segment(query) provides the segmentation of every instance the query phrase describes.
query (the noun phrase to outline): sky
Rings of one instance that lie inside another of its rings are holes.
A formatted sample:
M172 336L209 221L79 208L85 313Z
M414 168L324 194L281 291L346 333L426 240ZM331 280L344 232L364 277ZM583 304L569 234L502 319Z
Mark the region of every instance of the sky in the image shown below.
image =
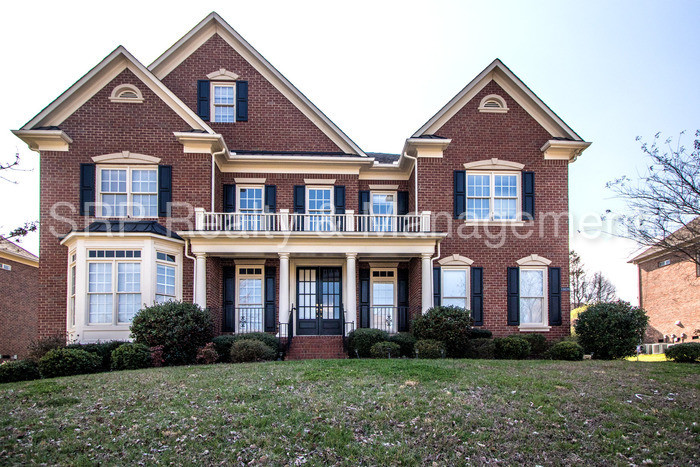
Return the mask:
M647 167L636 136L651 140L656 132L676 139L684 129L683 141L690 145L694 131L700 127L700 28L700 2L686 1L419 1L221 1L193 1L85 2L6 2L0 21L0 58L5 73L0 74L4 103L0 108L0 161L8 162L19 152L22 170L7 174L13 183L0 179L0 234L39 216L39 157L9 131L18 129L119 45L123 45L146 66L212 11L216 11L365 151L399 153L404 141L493 60L499 58L585 140L594 143L570 168L571 247L578 251L590 272L601 271L617 286L619 297L637 304L638 296L636 267L626 262L637 249L633 242L614 237L610 222L598 222L605 210L622 211L625 207L604 184L623 175L636 178ZM24 239L21 245L37 254L38 234Z

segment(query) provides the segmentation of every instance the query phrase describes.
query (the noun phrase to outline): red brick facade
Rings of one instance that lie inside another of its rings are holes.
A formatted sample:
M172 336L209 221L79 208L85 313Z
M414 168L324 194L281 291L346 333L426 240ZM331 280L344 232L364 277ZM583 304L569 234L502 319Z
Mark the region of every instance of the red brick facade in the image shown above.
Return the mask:
M36 337L38 320L37 315L37 304L39 295L38 271L37 267L0 257L0 263L9 265L12 270L0 269L0 361L4 358L11 358L16 355L20 358L26 355L28 346Z

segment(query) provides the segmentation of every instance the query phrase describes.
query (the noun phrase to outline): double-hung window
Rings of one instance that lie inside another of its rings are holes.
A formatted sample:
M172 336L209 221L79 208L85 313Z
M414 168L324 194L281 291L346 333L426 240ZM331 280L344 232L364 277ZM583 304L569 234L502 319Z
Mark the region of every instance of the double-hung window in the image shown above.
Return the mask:
M467 220L518 220L520 174L516 173L494 172L467 172Z
M263 319L264 314L263 293L263 268L259 266L254 267L250 266L238 267L238 291L237 295L239 332L264 332Z
M546 325L546 304L545 300L546 280L546 268L521 267L519 273L519 283L520 297L519 295L520 321L520 325Z
M314 231L334 231L333 215L333 202L332 195L333 189L330 187L308 187L308 215L307 230Z
M371 272L371 300L372 306L371 321L372 319L371 327L393 333L397 331L397 321L396 306L397 294L396 269L373 269Z
M235 84L212 83L211 93L213 97L211 101L211 113L214 122L230 123L235 121Z
M240 227L241 230L262 230L263 198L263 186L254 186L246 187L239 187L238 200L239 205L238 207Z
M106 250L90 250L88 265L88 324L125 324L130 323L133 317L141 307L141 296L140 251Z
M69 322L71 326L75 326L76 292L76 281L77 277L76 260L76 253L72 253L70 256L71 263L69 269Z
M175 255L160 252L156 252L156 290L155 299L156 303L164 303L170 301L176 300L176 259Z
M468 283L469 277L469 268L442 267L441 290L441 304L444 306L456 306L466 309L470 308Z
M396 209L396 193L392 192L372 192L371 214L372 216L371 230L375 232L390 232L394 230Z
M100 214L104 217L158 217L158 193L157 168L100 168L99 173L100 181L99 185L100 189Z

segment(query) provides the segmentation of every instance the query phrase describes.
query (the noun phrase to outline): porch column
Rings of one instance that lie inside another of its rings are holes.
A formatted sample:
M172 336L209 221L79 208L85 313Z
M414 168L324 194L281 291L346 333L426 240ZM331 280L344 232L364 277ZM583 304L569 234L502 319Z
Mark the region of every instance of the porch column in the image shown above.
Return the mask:
M280 324L284 324L288 323L289 313L289 253L279 253L280 263L279 272L280 270L279 287L279 299L278 306L279 320ZM281 327L279 332L282 332Z
M207 292L206 287L206 254L198 253L196 256L196 275L194 291L194 302L202 308L206 308L206 296Z
M346 322L353 322L357 327L357 308L356 299L357 293L356 286L357 282L356 265L356 253L346 253L347 261L346 271L347 275L347 286L346 309L346 316L345 318ZM344 326L344 323L340 324Z
M422 313L425 313L432 305L432 265L431 254L421 254L422 274L421 281L422 289L421 287L422 295Z

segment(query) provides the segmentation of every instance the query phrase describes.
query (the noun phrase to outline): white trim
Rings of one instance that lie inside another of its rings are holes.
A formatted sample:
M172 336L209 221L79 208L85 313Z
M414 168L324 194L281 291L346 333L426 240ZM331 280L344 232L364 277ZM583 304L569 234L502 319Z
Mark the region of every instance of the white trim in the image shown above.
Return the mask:
M237 92L236 83L231 81L216 82L212 81L210 84L210 122L215 123L236 123L237 101ZM215 104L215 87L224 88L233 88L233 104ZM233 120L224 122L222 121L217 121L215 116L216 112L216 107L230 107L233 111Z
M397 269L399 264L398 262L390 262L376 261L372 261L368 263L371 269Z
M144 98L141 92L135 85L129 84L122 84L117 86L113 89L109 98L110 102L121 103L144 103ZM122 97L122 93L129 92L135 93L136 97Z
M526 166L520 163L503 160L496 158L489 159L465 163L463 165L466 170L500 170L507 171L511 170L516 171L520 171Z
M133 153L129 151L121 151L123 152L101 155L92 157L93 162L104 164L145 164L156 165L160 163L161 158L137 153Z
M541 150L544 154L544 160L566 160L571 163L575 161L582 152L593 143L587 142L560 140L549 140L542 146Z
M542 275L543 283L542 297L543 301L542 308L542 321L537 323L522 323L522 306L519 305L520 314L519 319L519 329L526 332L549 331L550 327L548 326L549 318L548 287L548 270L547 266L537 265L520 265L519 269L518 280L520 281L522 277L522 271L541 271ZM518 298L519 302L524 298L519 293ZM521 290L520 282L518 285L519 290Z
M220 68L220 69L213 72L207 74L207 78L212 81L235 81L239 79L239 75L230 71L229 71L224 68Z
M490 223L498 224L503 223L511 224L513 223L522 222L522 172L508 171L477 171L471 170L465 172L465 185L466 189L465 198L465 222L469 224ZM496 196L495 185L495 175L516 176L516 210L514 219L494 219L495 207L495 199L515 199L512 197ZM469 196L469 184L468 180L470 175L480 175L478 176L488 175L490 187L488 197ZM468 219L468 203L470 199L489 199L489 219Z
M536 254L532 254L516 261L519 266L549 266L552 261Z
M398 190L399 186L400 185L369 185L369 189L371 190L388 191L394 190Z
M260 185L264 185L266 181L266 178L243 178L237 177L233 179L236 184Z
M444 276L446 271L464 271L465 273L465 309L471 310L471 265L450 265L448 266L441 266L440 273L440 293L441 305L444 305L444 299L446 298L445 291L445 283ZM453 298L462 298L460 297L450 297Z
M214 35L218 34L224 40L287 98L344 152L367 157L363 151L304 95L295 87L256 50L215 12L212 12L152 63L148 68L160 79L164 78L183 61Z
M336 179L314 179L304 178L304 183L307 185L334 185L336 181Z
M69 145L74 141L62 130L38 130L23 129L19 130L12 130L12 133L26 143L31 150L39 152L46 151L52 151L65 152L69 151Z
M264 332L265 294L265 268L263 259L262 264L256 261L248 261L236 262L235 266L236 270L235 279L235 303L234 330L237 332L240 328L240 309L247 306L240 304L240 283L242 279L247 279L260 280L261 290L260 298L261 300L260 304L254 304L248 308L260 309L262 314L260 323L263 328L255 331ZM245 274L241 273L241 269L260 269L261 274Z
M500 95L495 94L491 94L484 97L481 101L478 108L479 111L485 113L505 113L509 110L505 101ZM486 103L490 101L494 101L498 103L499 107L485 107Z
M472 265L474 261L466 257L462 256L458 254L454 254L443 258L437 261L442 266L459 266L463 267Z
M173 134L178 141L183 145L183 153L202 153L211 154L216 152L225 151L229 153L222 135L217 134L186 132L173 132Z

